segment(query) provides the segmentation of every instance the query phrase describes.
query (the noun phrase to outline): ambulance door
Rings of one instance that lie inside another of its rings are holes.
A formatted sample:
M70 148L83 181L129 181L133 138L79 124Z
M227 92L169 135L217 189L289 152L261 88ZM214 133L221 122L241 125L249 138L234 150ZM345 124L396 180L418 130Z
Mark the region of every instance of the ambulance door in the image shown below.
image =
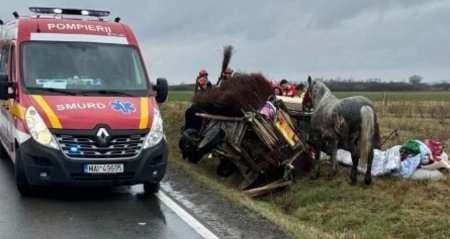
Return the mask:
M13 128L14 120L10 111L11 106L12 107L14 99L10 99L6 100L1 100L1 108L0 131L0 135L3 146L7 151L12 152L14 147L13 140ZM15 80L15 58L14 47L7 45L3 45L1 52L0 73L8 75L8 80L14 82ZM2 157L6 157L3 154Z

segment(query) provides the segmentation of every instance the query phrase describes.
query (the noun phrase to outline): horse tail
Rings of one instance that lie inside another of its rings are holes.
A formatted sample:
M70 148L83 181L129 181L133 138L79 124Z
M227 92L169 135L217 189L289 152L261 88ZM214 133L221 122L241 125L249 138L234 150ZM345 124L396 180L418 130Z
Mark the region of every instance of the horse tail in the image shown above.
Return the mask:
M360 150L360 158L370 170L372 161L369 159L369 155L373 147L375 146L373 140L376 134L376 131L378 131L377 122L376 116L371 106L363 106L360 111L362 121L361 124L361 135L359 144Z

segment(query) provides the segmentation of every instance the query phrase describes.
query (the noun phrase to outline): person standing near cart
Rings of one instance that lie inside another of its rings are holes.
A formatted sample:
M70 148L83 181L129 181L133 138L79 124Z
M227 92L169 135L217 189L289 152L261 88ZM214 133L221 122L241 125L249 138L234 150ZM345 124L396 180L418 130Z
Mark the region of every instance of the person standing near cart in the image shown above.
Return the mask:
M282 90L282 94L283 96L292 97L297 97L298 93L297 92L296 86L290 83L285 79L282 79L280 82L280 86Z
M217 85L217 87L221 87L219 86L228 79L231 78L234 71L232 68L228 66L222 74L219 79Z
M194 95L197 95L198 92L206 90L212 88L212 84L211 83L208 79L208 74L207 70L203 69L201 70L200 70L198 75L196 79Z

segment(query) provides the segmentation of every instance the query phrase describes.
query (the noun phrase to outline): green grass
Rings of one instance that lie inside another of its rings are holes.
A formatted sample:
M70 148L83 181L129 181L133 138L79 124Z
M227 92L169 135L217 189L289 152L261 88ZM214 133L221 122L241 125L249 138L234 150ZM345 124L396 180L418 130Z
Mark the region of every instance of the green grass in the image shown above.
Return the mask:
M256 199L249 198L236 188L240 177L236 175L229 178L220 178L215 174L216 160L204 158L197 166L181 160L177 144L180 134L179 130L184 120L184 110L189 106L188 102L173 102L162 105L162 110L167 138L169 142L170 152L169 162L172 166L193 176L194 179L220 194L229 201L246 207L267 218L297 238L450 238L450 177L436 182L419 182L390 177L375 178L372 187L362 186L362 175L358 176L359 182L355 187L349 184L349 168L340 165L338 175L332 178L322 177L316 181L309 180L309 175L296 176L296 182L288 189L272 193ZM403 143L408 139L420 137L429 137L441 139L446 145L450 145L450 104L442 102L396 102L385 106L380 102L376 103L379 118L381 135L383 139L395 128L400 128L400 136L387 142L384 148ZM330 166L325 163L322 168L322 175L326 175Z
M191 100L193 96L193 91L169 91L168 100L168 102L187 102L191 101Z
M416 92L333 92L338 98L342 98L351 96L362 95L367 97L373 101L383 101L383 95L386 94L386 98L388 102L393 101L445 101L450 102L450 91L432 91L426 92L418 91ZM169 102L177 102L190 101L194 93L190 91L169 91Z

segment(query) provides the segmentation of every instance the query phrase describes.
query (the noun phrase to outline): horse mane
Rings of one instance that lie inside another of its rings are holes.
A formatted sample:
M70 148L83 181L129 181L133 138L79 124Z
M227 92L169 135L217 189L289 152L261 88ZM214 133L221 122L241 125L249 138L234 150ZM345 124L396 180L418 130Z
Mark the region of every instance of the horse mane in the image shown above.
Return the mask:
M327 101L331 101L338 100L331 92L331 90L322 82L315 80L313 82L309 82L309 90L311 99L313 103L313 106L316 107L322 99L327 99Z
M193 99L193 103L201 110L211 114L215 114L227 116L242 116L243 114L242 110L247 111L253 111L262 107L271 95L273 95L273 90L270 83L262 74L256 73L237 73L223 83L220 87L204 91L197 95Z

